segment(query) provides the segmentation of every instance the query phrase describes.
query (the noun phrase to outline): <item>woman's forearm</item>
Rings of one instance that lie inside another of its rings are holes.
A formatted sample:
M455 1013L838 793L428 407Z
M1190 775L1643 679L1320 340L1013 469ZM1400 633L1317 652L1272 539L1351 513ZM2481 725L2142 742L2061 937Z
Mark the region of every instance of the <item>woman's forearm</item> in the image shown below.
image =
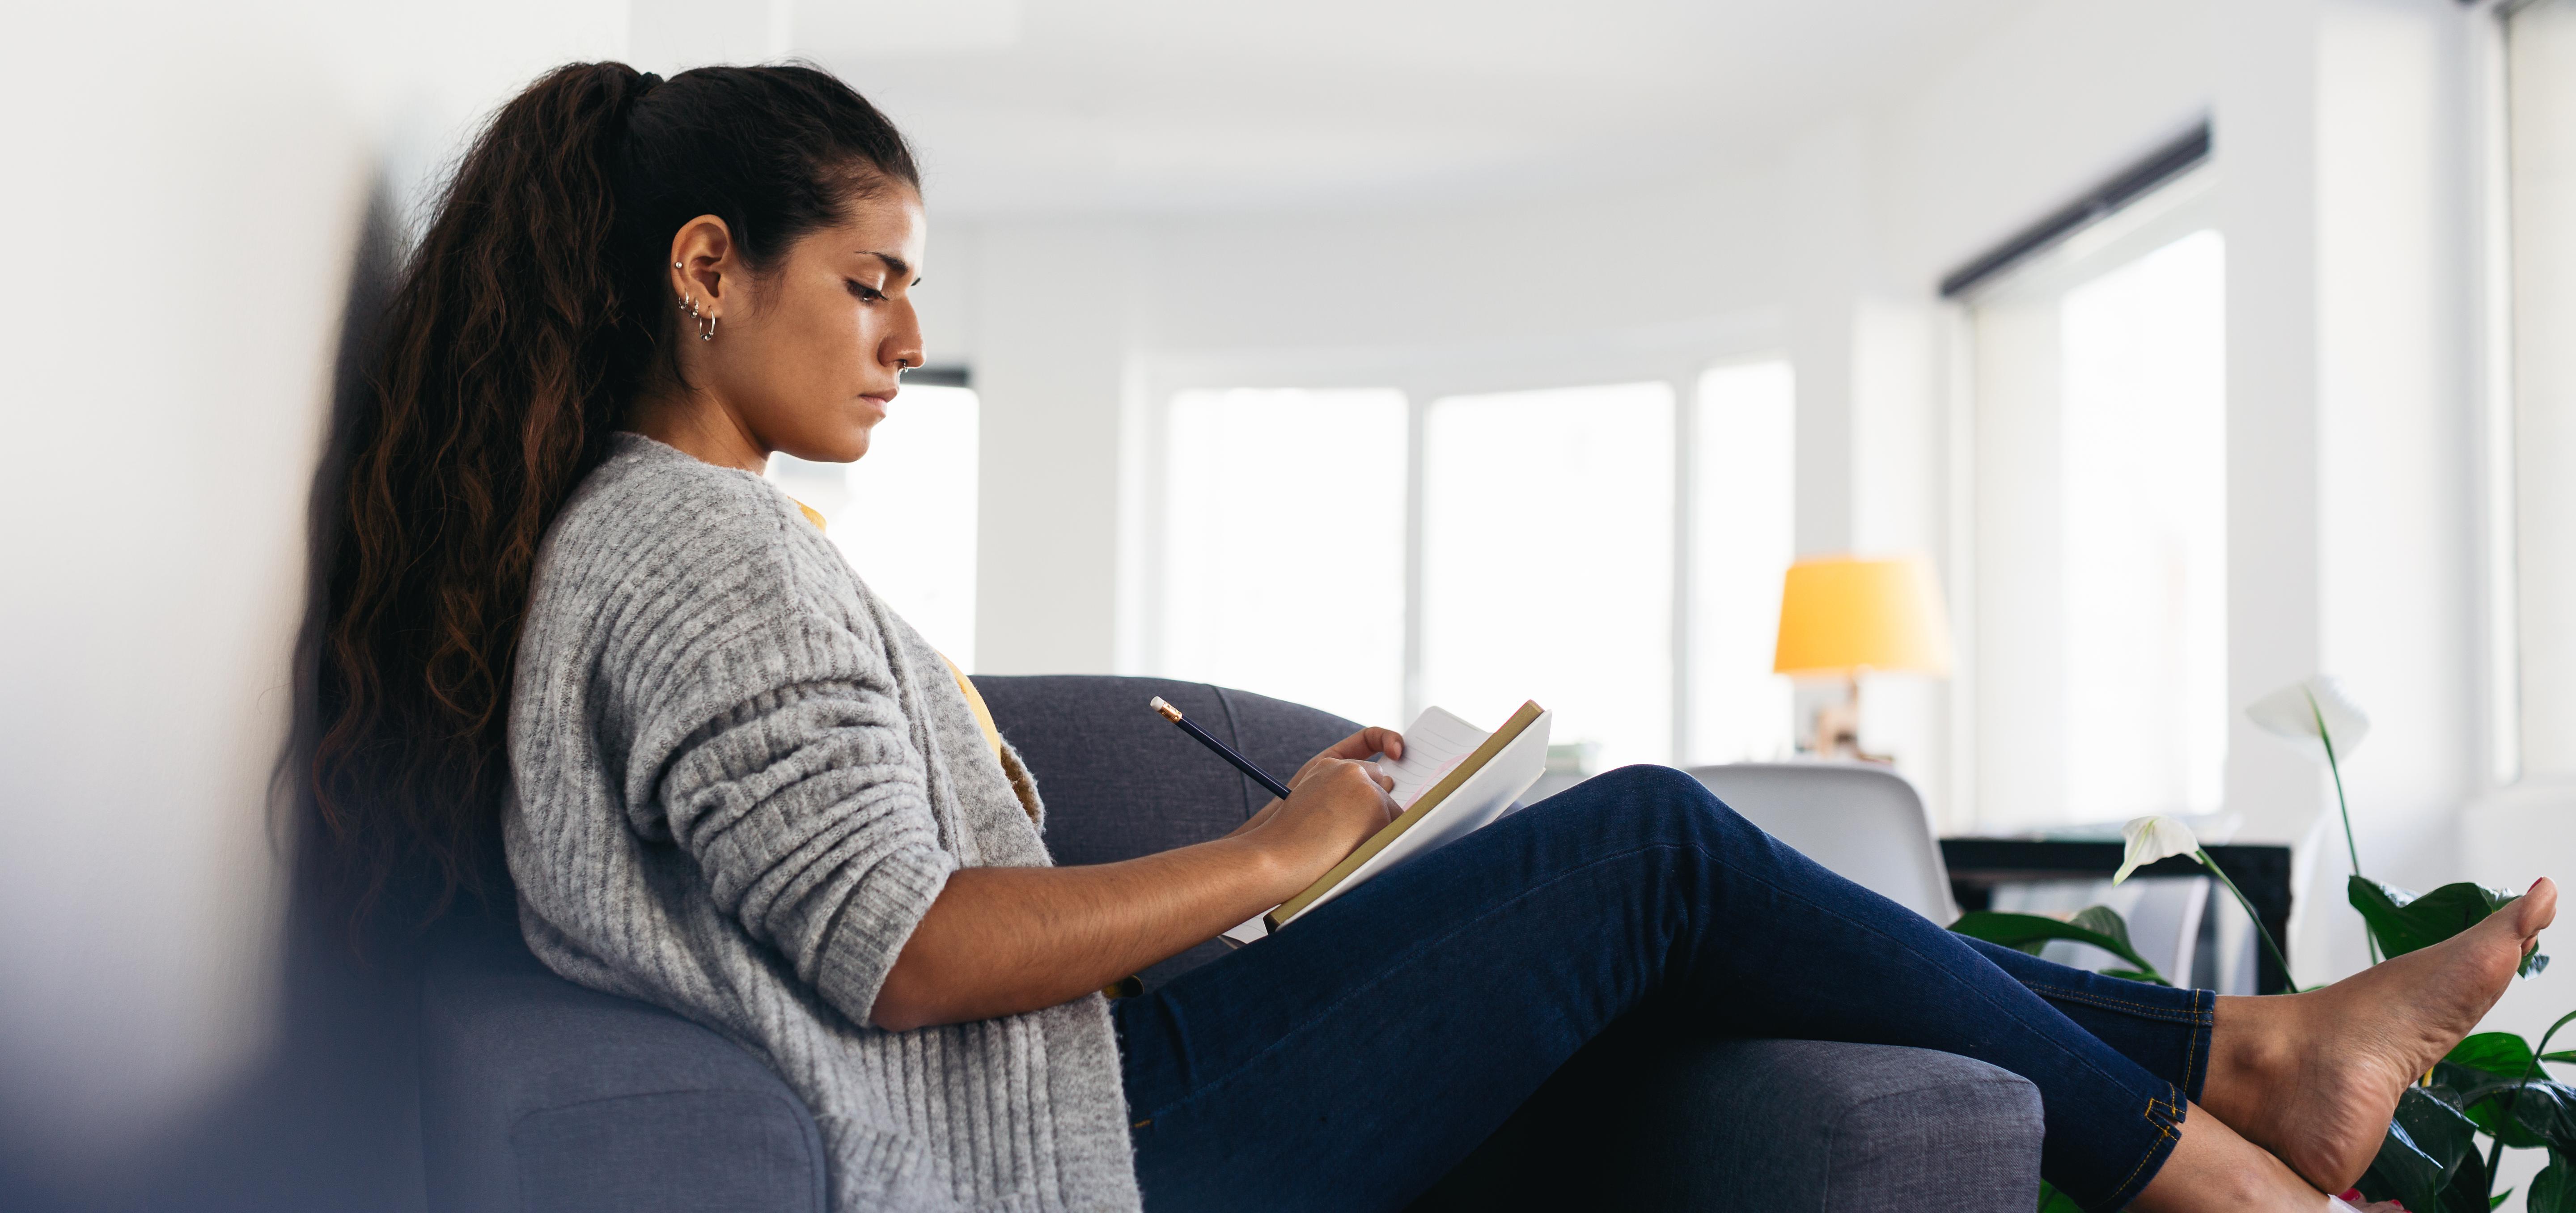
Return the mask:
M1058 1004L1096 990L1189 948L1285 900L1313 878L1275 857L1275 847L1240 834L1124 862L1076 867L970 868L955 871L898 956L873 1006L871 1022L890 1030L1011 1015Z
M1366 755L1401 752L1401 737L1374 727L1355 734L1311 761L1290 781L1291 797L1271 804L1224 838L1132 860L1083 867L971 868L954 871L898 955L868 1014L872 1024L891 1030L1000 1017L1056 1005L1097 990L1200 943L1293 896L1394 818L1397 809L1386 793L1393 783Z

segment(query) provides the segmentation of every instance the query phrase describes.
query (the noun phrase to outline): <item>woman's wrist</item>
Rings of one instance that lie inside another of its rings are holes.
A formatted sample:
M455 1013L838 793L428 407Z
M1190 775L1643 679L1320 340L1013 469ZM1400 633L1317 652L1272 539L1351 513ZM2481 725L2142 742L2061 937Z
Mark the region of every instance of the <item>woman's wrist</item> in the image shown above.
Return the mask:
M1277 831L1255 828L1214 841L1210 845L1231 852L1247 877L1246 884L1257 891L1262 909L1278 904L1310 885L1318 873L1308 871L1313 865L1311 857L1305 856Z

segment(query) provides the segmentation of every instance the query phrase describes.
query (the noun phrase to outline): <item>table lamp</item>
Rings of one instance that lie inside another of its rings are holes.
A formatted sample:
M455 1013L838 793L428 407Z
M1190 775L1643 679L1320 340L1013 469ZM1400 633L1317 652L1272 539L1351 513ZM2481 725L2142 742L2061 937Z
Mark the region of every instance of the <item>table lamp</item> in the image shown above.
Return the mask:
M1819 756L1840 753L1866 758L1858 749L1859 675L1865 671L1947 675L1952 654L1943 602L1929 563L1918 557L1865 559L1843 556L1798 561L1786 573L1773 671L1797 678L1839 677L1848 688L1845 704L1819 711L1812 745Z

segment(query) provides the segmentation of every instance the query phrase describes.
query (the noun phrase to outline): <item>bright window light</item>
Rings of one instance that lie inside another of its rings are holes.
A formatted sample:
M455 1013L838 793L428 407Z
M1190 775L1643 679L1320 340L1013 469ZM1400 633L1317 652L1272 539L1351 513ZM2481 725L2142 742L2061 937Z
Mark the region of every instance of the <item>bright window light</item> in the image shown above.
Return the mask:
M1594 744L1594 769L1669 759L1672 748L1673 391L1667 383L1646 383L1444 398L1431 404L1426 421L1421 679L1423 699L1488 728L1499 724L1526 698L1554 711L1554 742Z
M2219 808L2226 746L2224 253L2220 234L2204 229L2066 292L2061 307L2062 579L2064 752L2067 810L2077 820L2117 820L2153 812L2208 812Z
M1309 705L1364 723L1402 727L1407 406L1398 390L1190 390L1172 398L1167 429L1158 669L1166 676L1211 682Z
M873 435L868 455L852 465L813 463L782 454L772 456L768 474L784 491L827 517L827 533L865 584L929 642L965 671L975 669L976 562L979 414L977 393L963 387L904 386Z
M2576 325L2576 1L2542 0L2513 9L2507 25L2511 191L2512 374L2516 555L2512 563L2518 624L2498 630L2518 640L2507 708L2519 710L2519 760L2498 763L2505 773L2558 782L2576 778L2576 627L2576 500L2576 358L2576 345L2567 337Z
M1716 367L1702 374L1697 386L1692 488L1691 701L1687 762L1700 763L1776 760L1792 753L1793 707L1790 680L1771 672L1783 580L1793 554L1794 384L1791 365L1783 359Z

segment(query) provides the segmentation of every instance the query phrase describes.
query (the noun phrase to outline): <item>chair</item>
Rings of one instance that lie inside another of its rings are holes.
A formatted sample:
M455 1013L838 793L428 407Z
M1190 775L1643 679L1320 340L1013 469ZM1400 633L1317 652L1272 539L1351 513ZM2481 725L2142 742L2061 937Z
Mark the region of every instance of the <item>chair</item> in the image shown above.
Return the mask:
M1942 854L1923 801L1909 782L1884 767L1869 764L1811 762L1726 764L1691 768L1687 771L1742 816L1834 872L1946 926L1959 917Z
M1962 1213L2028 1213L2035 1201L2041 1121L2038 1094L2026 1080L1972 1059L1907 1048L1777 1040L1721 1040L1647 1029L1631 1017L1582 1050L1474 1154L1410 1207L1414 1211L1603 1208L1705 1212L1805 1208L1870 1213L1935 1208ZM421 988L422 1133L429 1209L653 1212L692 1209L824 1210L824 1162L810 1115L779 1080L727 1038L654 1007L580 988L545 971L511 932L457 930L441 941ZM1048 845L1060 863L1101 863L1202 840L1232 830L1268 797L1143 707L1158 694L1265 768L1290 769L1355 727L1323 712L1235 690L1161 680L1065 676L977 678L998 722L1027 760L1049 805ZM1213 943L1167 961L1142 976L1155 985L1223 952Z

